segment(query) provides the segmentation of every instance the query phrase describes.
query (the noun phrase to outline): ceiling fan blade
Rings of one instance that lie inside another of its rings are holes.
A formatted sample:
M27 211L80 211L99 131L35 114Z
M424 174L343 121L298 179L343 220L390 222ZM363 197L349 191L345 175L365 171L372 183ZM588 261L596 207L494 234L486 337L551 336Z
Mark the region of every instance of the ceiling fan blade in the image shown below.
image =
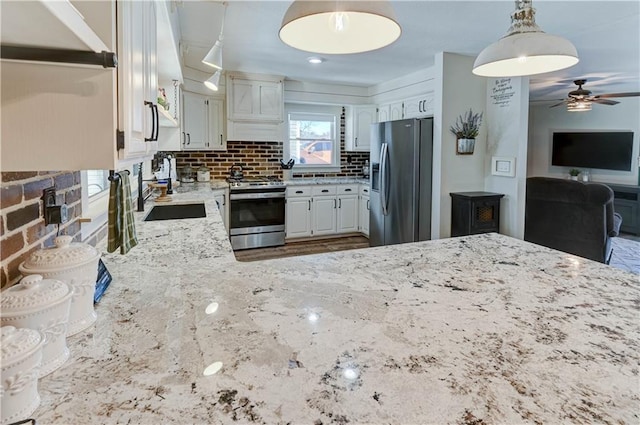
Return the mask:
M591 101L595 103L607 105L615 105L621 102L611 100L595 98L591 100Z
M628 92L624 93L614 93L602 94L594 96L596 98L604 98L625 97L635 97L640 96L640 92Z
M550 106L550 108L551 108L563 105L567 102L565 101L561 101L563 102L560 102L556 104Z

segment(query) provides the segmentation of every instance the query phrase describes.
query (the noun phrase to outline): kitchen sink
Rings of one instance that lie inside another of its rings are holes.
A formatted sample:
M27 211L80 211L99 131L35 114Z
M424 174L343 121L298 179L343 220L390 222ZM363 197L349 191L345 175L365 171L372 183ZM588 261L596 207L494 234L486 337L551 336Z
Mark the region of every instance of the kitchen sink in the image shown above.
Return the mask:
M157 205L153 207L144 219L144 221L171 220L176 219L201 218L206 216L205 208L204 204L200 203L198 204L186 204L164 205Z

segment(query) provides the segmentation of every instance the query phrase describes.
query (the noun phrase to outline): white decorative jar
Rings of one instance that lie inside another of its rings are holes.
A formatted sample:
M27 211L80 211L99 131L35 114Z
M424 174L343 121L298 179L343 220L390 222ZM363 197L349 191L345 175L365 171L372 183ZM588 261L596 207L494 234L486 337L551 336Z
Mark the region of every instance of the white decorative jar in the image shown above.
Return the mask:
M97 317L94 308L94 297L100 254L94 247L83 243L72 243L72 236L60 236L54 239L55 247L36 251L24 262L20 264L19 269L23 275L39 274L48 279L60 280L69 284L73 290L67 336L73 335L84 330L93 324Z
M43 336L37 330L22 328L16 328L12 326L4 326L0 328L1 334L1 374L2 388L0 393L1 403L1 410L0 417L2 425L8 424L28 418L38 407L40 403L40 397L37 390L38 374L42 358Z
M30 275L23 278L20 283L2 291L0 318L2 326L10 325L19 328L28 328L37 330L44 335L45 341L42 352L42 363L38 377L43 377L60 367L69 357L69 350L66 343L66 337L73 291L72 287L66 283L58 280L43 280L42 275Z

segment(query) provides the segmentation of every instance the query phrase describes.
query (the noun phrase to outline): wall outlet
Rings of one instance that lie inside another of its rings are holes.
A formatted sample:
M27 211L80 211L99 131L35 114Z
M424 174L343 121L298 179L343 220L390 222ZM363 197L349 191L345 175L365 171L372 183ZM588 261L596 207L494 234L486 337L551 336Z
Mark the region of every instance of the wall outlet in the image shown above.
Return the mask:
M68 208L66 204L56 205L56 192L55 187L50 187L43 190L43 196L42 196L44 207L44 211L45 225L54 224L62 224L67 222L69 218L68 215Z

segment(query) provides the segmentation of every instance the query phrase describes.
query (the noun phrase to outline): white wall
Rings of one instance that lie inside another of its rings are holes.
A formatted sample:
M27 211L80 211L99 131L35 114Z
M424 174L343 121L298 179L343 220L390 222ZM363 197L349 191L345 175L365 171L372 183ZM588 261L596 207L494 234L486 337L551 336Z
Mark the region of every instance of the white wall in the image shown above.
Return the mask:
M533 106L530 110L530 140L528 150L528 176L545 176L563 178L567 176L569 167L551 166L551 143L553 130L629 130L634 132L632 171L621 171L593 169L589 170L593 181L633 185L638 184L638 173L640 150L639 146L640 128L640 97L619 98L620 103L614 106L598 105L593 105L592 110L587 112L567 112L565 107L550 108L546 105Z
M476 141L474 155L456 155L456 136L449 131L450 126L454 124L458 116L471 109L475 112L485 111L486 102L486 79L472 74L472 69L475 58L456 54L440 52L436 55L435 62L436 76L434 110L434 161L433 180L432 239L449 237L451 233L451 201L450 192L482 191L484 189L486 138L486 125L482 125Z
M526 194L528 123L529 79L525 77L514 77L510 78L487 78L486 102L487 144L485 163L484 191L505 194L501 201L500 218L500 233L522 239L524 235L524 211ZM515 173L514 177L492 175L492 157L514 158Z

